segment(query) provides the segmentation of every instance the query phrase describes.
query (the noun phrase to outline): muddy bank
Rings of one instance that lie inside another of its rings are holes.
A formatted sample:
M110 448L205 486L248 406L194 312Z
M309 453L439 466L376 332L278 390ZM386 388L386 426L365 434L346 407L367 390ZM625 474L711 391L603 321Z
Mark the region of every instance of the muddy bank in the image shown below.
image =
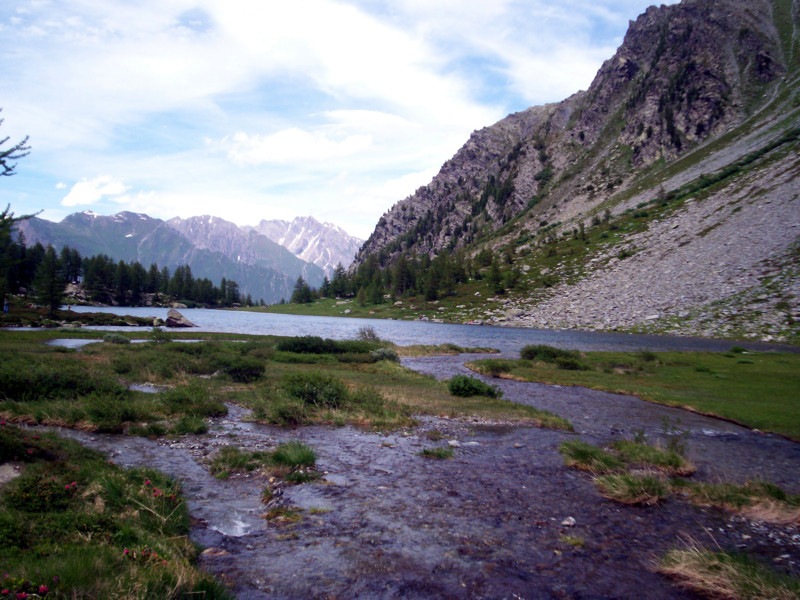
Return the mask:
M797 491L800 474L799 445L771 436L758 435L731 424L638 401L633 398L580 389L492 380L502 386L507 398L551 410L574 421L577 433L424 417L417 429L385 435L368 433L351 428L305 427L293 431L244 423L245 411L234 407L229 416L216 422L208 434L170 441L70 433L88 445L103 450L118 464L155 466L181 479L194 523L192 537L212 549L202 557L203 566L226 581L239 599L352 598L694 598L652 570L653 559L687 537L727 549L744 549L785 570L797 573L800 563L800 531L767 526L672 499L657 507L625 507L599 497L587 475L564 467L557 449L561 441L579 436L599 443L643 429L655 437L662 431L662 417L681 418L692 460L701 468L697 477L743 479L759 475ZM288 440L302 440L316 449L322 481L282 489L277 503L298 512L298 522L265 521L261 493L266 481L258 476L240 476L224 481L211 477L202 460L226 443L261 451ZM444 378L461 371L467 357L406 359L406 365ZM442 461L422 458L417 452L454 441L454 459ZM442 440L430 441L432 430L440 432ZM573 516L575 526L562 524Z

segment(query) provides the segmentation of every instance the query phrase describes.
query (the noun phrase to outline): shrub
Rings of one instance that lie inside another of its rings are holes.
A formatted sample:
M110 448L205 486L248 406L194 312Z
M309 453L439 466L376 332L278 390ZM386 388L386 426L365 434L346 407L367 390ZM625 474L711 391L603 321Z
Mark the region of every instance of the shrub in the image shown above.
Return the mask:
M522 348L521 353L521 358L528 360L539 360L545 362L555 362L557 357L579 359L579 353L575 351L562 349L546 345L529 345Z
M264 362L258 359L245 356L238 356L231 359L228 365L223 368L223 372L230 377L233 381L241 383L252 383L262 378L265 371L265 366Z
M123 335L116 333L108 333L103 336L103 341L107 343L119 344L123 345L126 344L130 344L130 339Z
M576 358L571 356L556 356L554 362L558 369L569 370L588 370L591 368Z
M653 352L649 350L645 349L640 349L637 353L638 357L643 361L648 362L652 362L657 359L657 355Z
M7 399L19 401L30 401L44 399L62 400L79 398L94 392L110 397L124 397L129 394L128 390L112 378L99 376L87 372L83 366L78 364L56 361L45 363L11 357L0 364L0 388Z
M394 349L382 347L377 349L370 352L370 356L376 361L387 360L393 362L398 362L400 361L399 357L397 353Z
M289 426L293 427L303 425L309 421L306 411L306 407L305 403L299 400L283 396L279 396L277 399L270 403L254 408L254 418L279 426Z
M500 374L511 372L511 365L504 360L496 359L488 359L480 362L480 366L482 371L494 377L498 377Z
M369 326L362 326L356 333L356 340L370 342L379 342L381 341L379 337L373 327Z
M331 375L315 372L304 372L290 375L284 381L283 388L290 397L300 400L308 405L321 406L337 408L347 400L348 394L345 384L339 379Z
M213 417L227 414L227 409L223 403L213 399L206 388L199 384L195 383L185 386L180 386L166 390L158 396L170 413L195 417Z
M478 395L496 398L502 397L502 390L494 386L487 384L479 379L463 375L456 375L448 382L448 388L451 394L462 397L469 397Z
M208 432L208 424L203 418L190 416L181 416L173 427L173 431L177 434L181 435L188 434L203 434Z

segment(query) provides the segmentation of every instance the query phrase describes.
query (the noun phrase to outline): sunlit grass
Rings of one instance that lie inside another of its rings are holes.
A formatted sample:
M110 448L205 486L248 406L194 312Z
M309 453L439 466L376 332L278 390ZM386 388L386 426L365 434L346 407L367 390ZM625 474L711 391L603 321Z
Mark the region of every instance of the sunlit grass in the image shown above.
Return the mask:
M635 353L587 352L581 356L581 362L589 366L589 370L565 370L544 361L510 360L475 361L467 364L476 371L523 380L562 385L578 385L590 388L634 395L646 400L684 408L732 420L760 430L779 433L800 441L800 408L798 404L800 385L800 355L784 353L685 353L677 352L655 353L655 359Z

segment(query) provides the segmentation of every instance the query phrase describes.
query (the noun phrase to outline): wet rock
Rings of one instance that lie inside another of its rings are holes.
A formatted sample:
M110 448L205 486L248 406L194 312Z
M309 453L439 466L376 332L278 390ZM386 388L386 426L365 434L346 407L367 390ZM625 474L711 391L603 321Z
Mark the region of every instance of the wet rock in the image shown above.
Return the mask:
M205 549L201 554L204 556L209 557L225 556L229 553L225 550L220 548L213 547Z
M185 327L196 327L196 325L189 320L179 312L174 309L170 309L168 312L167 318L165 323L166 327L174 328Z
M456 440L449 440L448 443L449 446L455 448L456 448L460 447L460 443Z

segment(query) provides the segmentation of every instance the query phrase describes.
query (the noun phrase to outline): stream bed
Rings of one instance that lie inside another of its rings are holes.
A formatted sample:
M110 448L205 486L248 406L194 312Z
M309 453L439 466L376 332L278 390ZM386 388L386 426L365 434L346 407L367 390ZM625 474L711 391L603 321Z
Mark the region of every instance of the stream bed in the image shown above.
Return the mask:
M275 428L249 423L246 410L231 405L228 416L215 420L208 434L156 440L61 430L64 434L105 453L120 466L152 466L180 479L193 521L192 537L206 548L200 564L228 584L238 599L469 598L501 599L568 598L696 598L653 571L655 558L684 541L692 538L707 546L746 550L788 572L800 573L800 531L793 527L774 527L712 509L698 508L676 498L654 507L627 507L599 497L589 475L565 467L558 451L559 443L578 436L592 443L606 443L643 430L652 440L663 434L665 420L687 433L688 457L699 467L695 479L741 481L761 477L796 493L800 479L800 444L700 415L647 403L632 397L588 390L493 379L509 399L555 412L574 422L576 433L470 420L422 417L417 428L382 435L348 427ZM247 451L264 450L297 439L315 448L323 478L316 482L280 488L268 507L262 501L265 477L241 474L222 481L211 476L203 461L223 445L233 444ZM404 359L405 366L443 378L468 371L462 364L476 355ZM300 514L298 522L267 521L263 516L270 507L283 506ZM423 448L454 446L453 460L431 460L417 455ZM431 442L430 431L438 431L443 439Z

